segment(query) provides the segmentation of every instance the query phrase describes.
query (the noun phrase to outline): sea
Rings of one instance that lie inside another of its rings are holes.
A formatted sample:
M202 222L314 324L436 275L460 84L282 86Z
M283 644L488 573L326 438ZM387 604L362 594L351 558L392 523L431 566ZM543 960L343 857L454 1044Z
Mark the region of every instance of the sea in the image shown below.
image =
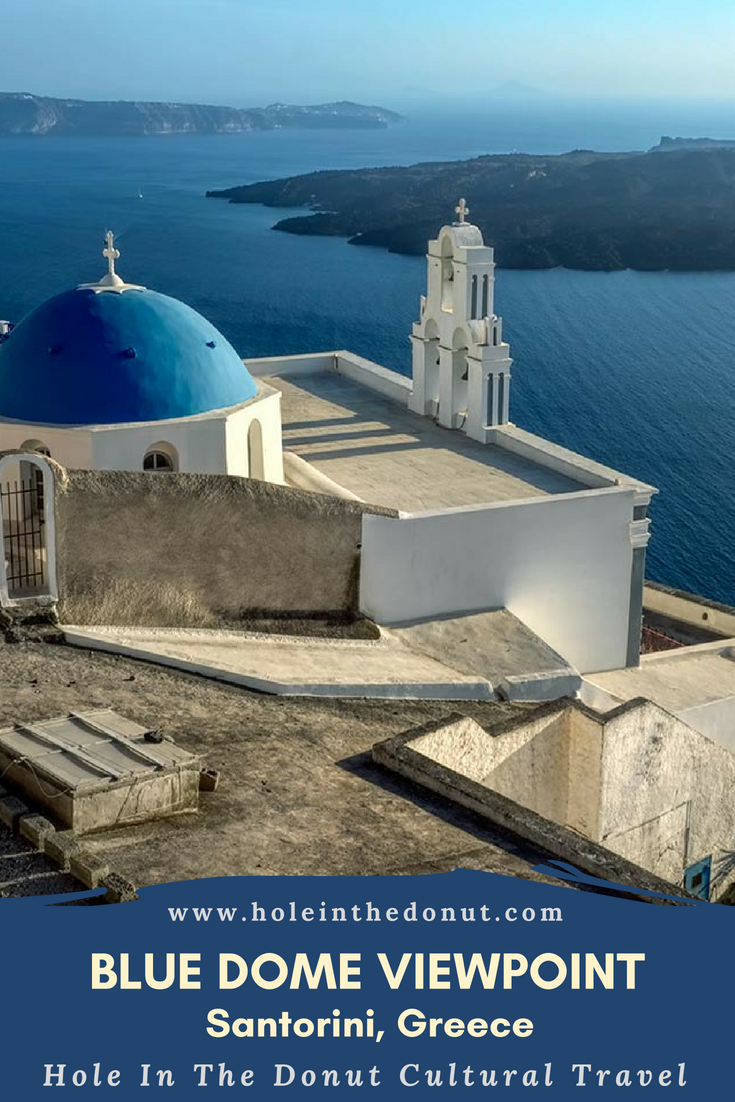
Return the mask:
M122 276L184 300L209 317L245 357L346 348L408 375L410 367L409 333L425 283L425 260L347 244L346 240L273 233L273 223L293 212L205 199L205 190L312 171L445 160L512 151L556 153L576 148L607 150L648 149L664 135L735 137L735 108L716 103L551 102L540 96L520 102L408 106L406 123L384 130L286 130L240 135L127 138L0 138L0 316L16 322L44 298L101 274L104 230L116 230ZM511 417L518 425L657 486L647 569L652 579L734 604L735 596L735 273L586 273L561 269L533 272L498 270L495 303L514 357Z

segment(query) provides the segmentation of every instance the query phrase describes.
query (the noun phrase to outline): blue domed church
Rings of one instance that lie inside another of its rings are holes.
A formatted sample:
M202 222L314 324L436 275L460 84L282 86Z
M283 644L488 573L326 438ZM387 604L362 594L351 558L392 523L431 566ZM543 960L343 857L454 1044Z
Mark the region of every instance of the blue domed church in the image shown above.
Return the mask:
M65 466L90 469L172 471L239 475L282 483L283 471L279 391L253 378L237 352L221 333L200 314L175 298L124 281L114 269L119 253L109 232L104 251L109 270L99 282L84 284L46 300L0 338L0 450L31 449L50 455Z

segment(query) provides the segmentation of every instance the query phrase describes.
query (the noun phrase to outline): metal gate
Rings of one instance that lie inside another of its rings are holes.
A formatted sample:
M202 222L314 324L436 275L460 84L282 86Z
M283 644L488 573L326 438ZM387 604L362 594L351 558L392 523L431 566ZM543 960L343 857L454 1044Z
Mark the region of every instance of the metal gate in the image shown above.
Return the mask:
M9 597L29 596L45 587L47 582L47 550L46 546L43 491L43 471L34 467L31 477L0 484L0 501L2 520L3 543L8 593Z

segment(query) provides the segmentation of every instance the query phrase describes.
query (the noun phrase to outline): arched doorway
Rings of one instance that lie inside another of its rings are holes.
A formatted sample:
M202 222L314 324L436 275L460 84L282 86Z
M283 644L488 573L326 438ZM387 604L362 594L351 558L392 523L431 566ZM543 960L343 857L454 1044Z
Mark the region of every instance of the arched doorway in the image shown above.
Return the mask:
M13 605L27 600L52 599L57 597L55 554L54 479L50 464L39 454L29 453L28 458L19 459L18 455L7 455L0 460L0 512L2 535L2 555L0 559L0 604Z
M43 511L44 491L44 482L43 473L38 466L24 460L20 460L20 477L23 484L33 479L36 490L36 507L39 512ZM21 450L35 453L47 457L51 457L51 451L42 440L31 439L24 442L21 446Z
M264 464L262 427L259 419L254 419L249 426L247 442L248 454L248 476L252 479L264 480Z

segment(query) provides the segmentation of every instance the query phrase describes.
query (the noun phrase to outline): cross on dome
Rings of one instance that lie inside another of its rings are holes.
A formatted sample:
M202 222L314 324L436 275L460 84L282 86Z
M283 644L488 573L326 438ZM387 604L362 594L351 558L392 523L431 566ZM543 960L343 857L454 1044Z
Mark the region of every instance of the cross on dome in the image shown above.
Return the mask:
M464 198L460 198L459 202L455 210L458 216L459 224L464 224L466 216L471 212Z
M108 261L108 277L111 283L121 277L116 276L115 267L115 260L119 259L120 255L120 251L114 247L114 233L109 229L106 234L106 246L103 250L102 254Z
M115 270L115 262L120 256L120 252L115 245L115 236L112 230L107 230L105 236L105 246L102 251L102 255L108 261L108 271L98 282L81 284L79 289L91 290L96 293L109 292L121 293L130 290L143 290L139 285L127 284Z

